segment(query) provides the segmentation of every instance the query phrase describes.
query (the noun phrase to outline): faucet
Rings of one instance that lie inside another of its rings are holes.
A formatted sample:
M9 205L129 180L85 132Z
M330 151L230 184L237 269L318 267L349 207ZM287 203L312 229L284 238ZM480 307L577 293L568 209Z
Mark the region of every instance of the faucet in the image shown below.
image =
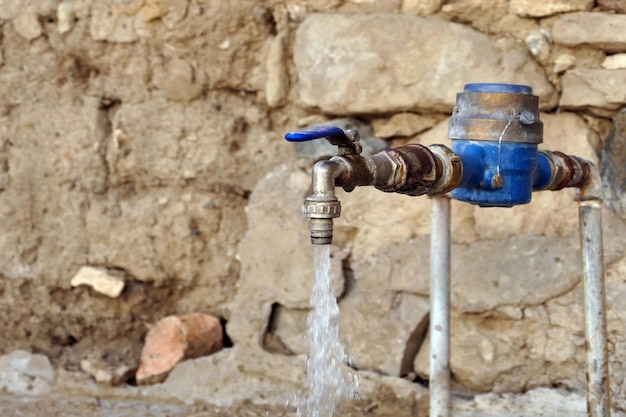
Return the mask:
M428 147L418 144L411 144L395 148L385 149L371 156L361 155L360 134L355 130L345 130L330 126L321 126L310 129L287 133L286 140L294 142L325 138L332 144L338 146L338 155L328 160L317 161L312 170L312 193L306 198L302 208L304 216L310 219L310 230L311 242L316 245L332 244L333 228L333 219L341 215L341 205L334 192L336 186L342 187L345 191L350 192L358 186L372 185L383 192L395 192L412 196L428 195L433 196L444 195L458 185L462 176L462 166L460 158L444 145L433 145Z
M585 313L585 334L587 353L587 408L589 417L610 417L610 399L601 224L602 188L598 170L590 161L557 151L537 150L543 139L543 125L539 116L538 97L533 95L531 87L517 84L479 83L466 85L458 95L447 129L452 146L411 144L383 150L371 156L362 156L358 132L330 126L318 127L287 133L287 141L304 141L324 138L339 148L337 156L315 163L312 174L312 194L306 197L303 207L303 215L310 219L311 242L315 245L332 244L333 220L341 215L341 205L334 192L336 185L349 192L360 186L372 185L381 191L402 193L411 196L427 195L434 198L431 225L430 297L431 301L430 327L430 417L450 417L449 321L450 317L450 198L482 207L509 207L530 203L533 191L547 190L556 191L568 187L578 187Z

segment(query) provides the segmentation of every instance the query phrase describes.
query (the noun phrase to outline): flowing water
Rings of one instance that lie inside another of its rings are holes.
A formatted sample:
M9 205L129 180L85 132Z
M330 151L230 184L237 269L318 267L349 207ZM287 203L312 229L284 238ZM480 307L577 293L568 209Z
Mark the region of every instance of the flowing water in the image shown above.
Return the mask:
M331 417L342 398L348 398L353 396L356 388L356 378L352 375L348 375L344 364L347 358L343 347L339 339L339 308L331 287L330 254L330 245L314 245L314 282L310 302L311 310L307 319L308 329L307 335L309 343L310 352L307 362L307 375L305 384L308 389L308 396L303 410L298 410L298 416L303 417Z

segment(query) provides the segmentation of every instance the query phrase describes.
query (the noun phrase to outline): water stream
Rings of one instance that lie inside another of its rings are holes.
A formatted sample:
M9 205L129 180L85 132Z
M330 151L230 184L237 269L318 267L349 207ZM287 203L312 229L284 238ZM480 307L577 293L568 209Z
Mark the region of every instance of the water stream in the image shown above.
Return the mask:
M308 389L308 395L304 408L297 411L299 417L331 417L342 398L349 398L353 396L356 388L356 381L355 376L346 372L346 355L343 347L339 339L339 308L331 287L330 245L314 245L314 282L310 302L311 310L307 319L308 330L307 334L310 350L307 362L307 375L305 384Z

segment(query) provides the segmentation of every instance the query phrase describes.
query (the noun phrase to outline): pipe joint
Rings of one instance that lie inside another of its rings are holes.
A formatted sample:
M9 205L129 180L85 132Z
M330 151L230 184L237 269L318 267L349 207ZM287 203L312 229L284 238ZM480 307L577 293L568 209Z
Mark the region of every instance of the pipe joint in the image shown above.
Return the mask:
M385 150L380 153L386 153L393 164L392 174L386 184L376 186L379 190L387 192L395 192L414 196L425 195L433 185L437 183L437 173L442 170L441 161L425 146L418 144L411 144L400 147Z
M441 196L446 194L454 189L460 184L463 174L463 165L460 157L450 149L443 145L432 145L427 148L439 159L441 168L437 175L437 182L431 187L427 193L430 196Z
M581 202L590 201L598 201L602 202L603 198L603 190L601 176L599 170L596 165L588 161L583 160L588 168L588 175L583 180L582 184L578 186L579 188L576 200Z
M567 155L558 151L551 151L541 150L538 155L545 158L549 162L551 174L548 183L539 189L555 191L568 187L575 187L579 188L586 184L589 180L591 175L592 163L580 157Z
M341 161L342 168L337 172L336 179L336 186L342 187L347 192L351 192L358 186L374 184L376 179L376 166L371 157L365 157L351 153L350 155L333 157L330 161Z

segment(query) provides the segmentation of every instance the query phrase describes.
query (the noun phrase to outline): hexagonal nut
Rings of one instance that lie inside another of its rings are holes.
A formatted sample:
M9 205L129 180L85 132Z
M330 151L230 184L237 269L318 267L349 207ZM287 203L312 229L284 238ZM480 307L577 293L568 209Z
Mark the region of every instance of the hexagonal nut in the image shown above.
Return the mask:
M432 145L428 147L430 151L443 162L444 168L443 174L437 183L428 193L429 196L441 195L445 194L454 189L461 181L463 173L463 168L462 161L459 156L446 146L442 145Z
M323 201L315 201L307 199L304 203L302 207L303 216L307 218L336 218L340 216L341 212L341 206L339 200Z

